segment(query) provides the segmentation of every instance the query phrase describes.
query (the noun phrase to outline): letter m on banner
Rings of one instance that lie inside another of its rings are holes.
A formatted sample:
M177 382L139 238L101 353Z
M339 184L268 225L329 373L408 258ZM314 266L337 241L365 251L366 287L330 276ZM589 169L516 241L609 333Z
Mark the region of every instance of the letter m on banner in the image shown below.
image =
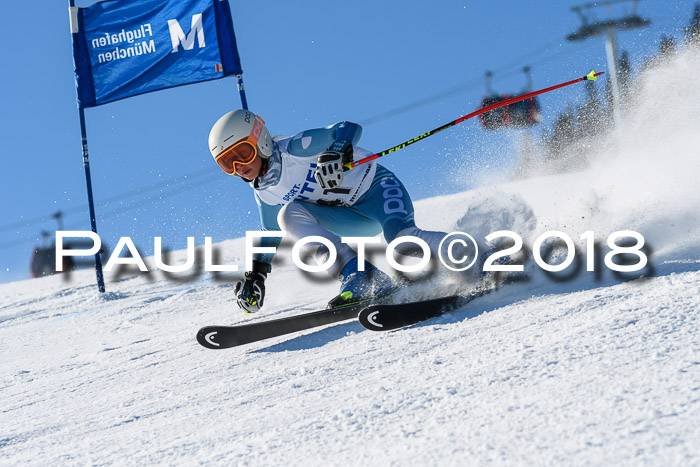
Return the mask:
M157 90L241 74L242 70L237 49L228 0L109 0L96 3L88 8L71 7L71 27L73 34L73 48L79 107L91 107Z
M198 41L200 48L205 47L205 37L202 22L202 14L201 13L192 16L191 29L189 34L186 37L178 21L175 19L168 20L168 24L172 46L172 53L178 52L180 44L184 50L192 50L194 46L195 36Z

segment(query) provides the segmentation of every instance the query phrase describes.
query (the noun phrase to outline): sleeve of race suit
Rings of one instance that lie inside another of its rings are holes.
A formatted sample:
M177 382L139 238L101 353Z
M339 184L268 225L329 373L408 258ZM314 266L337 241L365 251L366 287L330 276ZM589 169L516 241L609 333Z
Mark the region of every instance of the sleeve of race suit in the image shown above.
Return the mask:
M362 133L362 127L355 123L347 121L343 121L327 127L314 129L306 130L294 136L289 143L286 151L293 155L303 157L309 157L316 156L320 153L327 150L336 140L349 140L354 147L360 140Z
M255 192L255 200L258 208L261 224L261 230L266 231L277 231L281 230L277 221L277 216L282 206L278 205L271 205L264 203ZM281 237L266 237L255 240L254 246L259 247L278 247L281 241ZM274 257L274 253L257 253L253 255L253 260L270 265Z

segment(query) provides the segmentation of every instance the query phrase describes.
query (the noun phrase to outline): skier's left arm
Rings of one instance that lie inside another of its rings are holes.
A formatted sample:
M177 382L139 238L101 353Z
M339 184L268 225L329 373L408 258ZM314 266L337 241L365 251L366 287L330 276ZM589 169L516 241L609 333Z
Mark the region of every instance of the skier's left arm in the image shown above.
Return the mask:
M347 121L342 121L326 127L306 130L295 135L290 141L287 147L287 152L295 156L302 157L318 157L320 153L328 150L337 143L342 146L346 140L352 147L358 144L362 134L362 128L359 124Z
M359 124L347 121L343 121L324 128L307 130L296 135L292 138L288 146L288 152L293 155L304 157L317 157L318 162L315 172L315 177L321 188L325 190L329 190L342 184L343 176L343 164L353 161L353 148L359 141L362 134L362 128Z
M321 188L325 191L331 190L342 185L344 175L344 170L343 165L353 161L353 146L357 144L361 136L362 130L360 125L350 122L341 122L334 127L333 141L325 150L319 154L315 175L316 180Z

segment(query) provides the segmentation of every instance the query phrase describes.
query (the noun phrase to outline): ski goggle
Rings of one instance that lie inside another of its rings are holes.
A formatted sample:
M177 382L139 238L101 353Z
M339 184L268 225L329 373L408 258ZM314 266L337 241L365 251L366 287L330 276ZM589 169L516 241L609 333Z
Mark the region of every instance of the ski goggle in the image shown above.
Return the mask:
M217 156L215 161L224 172L230 175L236 175L237 165L247 165L253 162L257 153L257 143L264 127L265 123L261 118L256 116L256 120L249 136L237 142Z

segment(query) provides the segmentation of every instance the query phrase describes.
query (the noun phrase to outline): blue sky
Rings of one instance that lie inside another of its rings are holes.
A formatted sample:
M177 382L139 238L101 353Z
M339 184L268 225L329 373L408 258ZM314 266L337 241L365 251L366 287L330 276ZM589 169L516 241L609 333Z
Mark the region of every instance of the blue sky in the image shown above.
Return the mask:
M264 117L272 134L291 135L303 129L324 126L341 120L368 121L360 145L376 153L477 109L484 94L484 71L496 71L492 86L496 92L518 93L524 89L523 65L531 65L535 90L607 68L602 37L574 43L565 38L582 24L571 8L584 2L558 1L466 1L230 2L250 109ZM99 234L110 247L122 236L130 236L145 255L152 253L154 235L172 249L185 248L187 236L194 236L199 245L207 235L217 241L242 236L246 230L258 230L257 211L249 186L217 169L206 147L209 128L223 113L241 106L234 77L147 94L86 110L90 156ZM77 114L67 7L69 2L45 1L8 3L3 62L7 64L0 75L3 105L1 130L3 169L0 173L0 282L29 278L29 262L33 247L41 243L40 230L55 231L57 225L50 215L62 209L65 229L90 230ZM385 158L381 162L401 177L415 199L450 193L473 186L468 172L453 167L507 167L515 160L520 131L487 132L473 119ZM693 0L641 0L637 12L652 21L652 26L618 34L619 50L628 50L635 65L656 51L662 34L680 39L694 8ZM545 122L531 132L538 138L560 110L584 97L583 86L574 86L541 96ZM598 7L597 18L618 17L632 4L619 3L609 11ZM388 117L373 118L433 95L427 104ZM78 7L94 3L77 1Z

